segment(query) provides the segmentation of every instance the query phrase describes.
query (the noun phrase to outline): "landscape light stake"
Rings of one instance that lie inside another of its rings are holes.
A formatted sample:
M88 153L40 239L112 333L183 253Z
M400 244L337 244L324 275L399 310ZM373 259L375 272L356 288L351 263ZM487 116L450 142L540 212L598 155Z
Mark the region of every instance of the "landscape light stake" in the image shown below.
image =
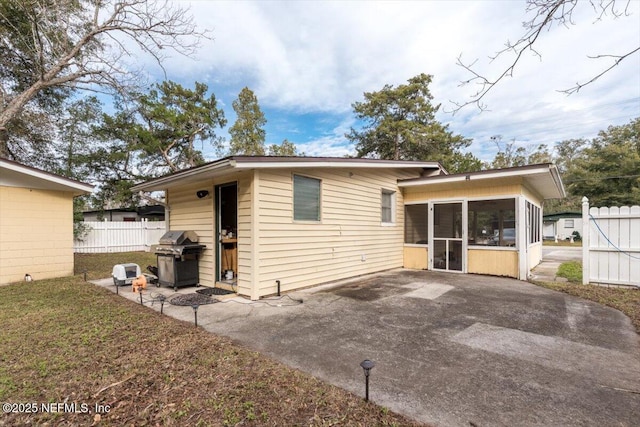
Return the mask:
M142 287L143 286L139 285L138 284L137 289L140 296L140 304L143 305Z
M369 401L369 377L371 369L375 366L374 362L368 359L366 359L359 364L363 368L365 377L365 401Z
M198 326L197 321L197 313L199 305L197 304L193 304L192 307L194 311L195 326L197 327Z
M119 287L117 283L116 284L115 280L114 278L114 282L116 289L116 294L119 294Z
M164 295L160 295L158 298L158 301L159 299L161 305L161 309L160 313L163 314L163 307L166 297Z

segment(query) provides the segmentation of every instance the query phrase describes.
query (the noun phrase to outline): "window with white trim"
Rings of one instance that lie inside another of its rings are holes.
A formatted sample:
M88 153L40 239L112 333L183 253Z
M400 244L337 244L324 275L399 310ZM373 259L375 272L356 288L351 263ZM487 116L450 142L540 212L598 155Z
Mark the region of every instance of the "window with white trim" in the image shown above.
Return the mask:
M389 224L395 223L395 208L395 191L392 191L383 189L381 192L381 222Z
M321 191L321 180L299 175L293 175L293 216L295 221L320 221Z

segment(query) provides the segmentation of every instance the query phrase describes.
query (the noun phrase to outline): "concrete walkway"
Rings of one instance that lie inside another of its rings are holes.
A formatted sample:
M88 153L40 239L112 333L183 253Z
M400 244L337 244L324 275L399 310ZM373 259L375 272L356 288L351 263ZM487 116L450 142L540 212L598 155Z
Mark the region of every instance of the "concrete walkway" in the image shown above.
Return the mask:
M564 278L557 276L557 270L562 263L573 260L578 261L582 261L582 247L550 246L543 246L543 257L542 262L531 271L532 275L530 280L545 282L552 282L556 281L565 282L568 281Z
M636 426L640 416L640 342L630 320L617 310L517 280L485 276L405 270L395 271L295 292L283 298L269 298L254 302L238 297L198 308L198 324L207 331L232 338L236 342L359 395L364 394L364 378L359 363L366 358L377 362L371 374L371 400L420 421L439 426L574 426L599 425ZM164 303L164 314L187 321L194 322L193 308ZM153 287L143 296L145 306L160 311L160 303L150 301L153 295L175 296L173 289ZM119 294L133 301L139 296L123 286ZM115 292L111 279L98 283ZM196 288L182 288L177 294L195 293Z

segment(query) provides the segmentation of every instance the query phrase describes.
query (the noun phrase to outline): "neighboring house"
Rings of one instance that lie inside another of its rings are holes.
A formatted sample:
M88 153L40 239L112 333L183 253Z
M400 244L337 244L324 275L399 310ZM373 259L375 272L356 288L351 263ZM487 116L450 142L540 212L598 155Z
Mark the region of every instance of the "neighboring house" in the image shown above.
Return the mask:
M90 193L93 186L52 174L5 159L0 159L0 285L23 280L27 273L35 280L72 275L74 267L73 242L73 197Z
M135 208L107 209L101 210L83 211L83 221L113 221L136 222L145 219L151 221L164 221L165 217L165 210L164 206L158 205L154 205L150 206L142 206Z
M507 276L526 280L531 269L540 262L542 254L542 200L566 196L556 167L550 164L450 175L436 162L424 162L337 158L235 156L226 158L134 186L132 191L164 191L171 215L168 229L195 231L206 248L199 262L200 283L209 286L224 282L224 274L229 265L236 265L234 284L238 293L256 299L276 292L278 281L283 291L400 267ZM225 260L229 247L233 247L234 261Z
M543 219L544 225L544 238L548 240L564 240L569 239L572 234L576 231L581 234L582 232L582 214L579 212L561 212L552 214L544 215Z

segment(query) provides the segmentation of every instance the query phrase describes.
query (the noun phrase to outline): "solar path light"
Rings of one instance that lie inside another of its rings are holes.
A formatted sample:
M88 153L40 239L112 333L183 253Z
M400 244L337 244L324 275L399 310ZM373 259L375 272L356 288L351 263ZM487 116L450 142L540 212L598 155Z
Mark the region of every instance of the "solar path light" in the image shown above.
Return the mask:
M371 369L375 366L374 362L368 359L366 359L359 364L363 368L365 377L365 401L369 401L369 378Z
M199 306L198 304L193 304L192 307L194 311L194 316L195 324L196 328L198 326L197 321L197 313Z

